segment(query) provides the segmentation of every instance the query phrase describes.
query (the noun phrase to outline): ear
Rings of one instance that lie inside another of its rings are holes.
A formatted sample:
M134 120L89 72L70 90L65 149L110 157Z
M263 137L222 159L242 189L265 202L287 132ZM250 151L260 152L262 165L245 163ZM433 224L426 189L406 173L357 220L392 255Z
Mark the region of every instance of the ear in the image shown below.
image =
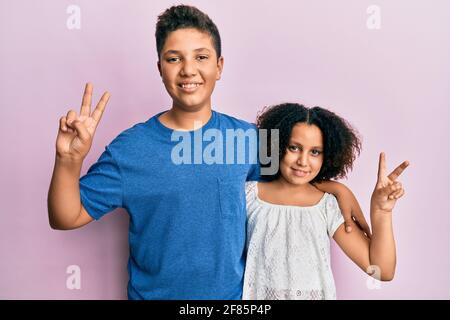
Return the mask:
M161 64L159 60L157 63L158 70L161 77L162 77L161 66Z
M224 59L222 55L218 60L217 63L217 73L216 80L220 80L221 79L221 75L223 70L224 63Z

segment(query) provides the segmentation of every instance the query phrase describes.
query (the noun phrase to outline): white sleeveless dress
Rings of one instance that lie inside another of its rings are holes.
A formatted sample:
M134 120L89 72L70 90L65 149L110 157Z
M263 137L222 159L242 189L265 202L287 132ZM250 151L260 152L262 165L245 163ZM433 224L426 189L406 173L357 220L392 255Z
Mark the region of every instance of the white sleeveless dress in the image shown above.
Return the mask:
M257 182L246 182L247 218L247 258L244 278L243 299L260 299L269 300L284 299L295 300L336 299L336 293L334 280L330 263L330 239L336 230L344 221L336 199L333 195L326 193L316 205L306 207L271 204L262 200L258 197Z

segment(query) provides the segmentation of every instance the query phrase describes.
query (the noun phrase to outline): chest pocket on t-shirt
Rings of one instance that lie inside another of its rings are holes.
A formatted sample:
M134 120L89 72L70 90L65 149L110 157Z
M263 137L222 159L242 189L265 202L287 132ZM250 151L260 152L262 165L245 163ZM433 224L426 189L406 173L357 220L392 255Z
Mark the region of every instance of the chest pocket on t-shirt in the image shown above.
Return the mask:
M245 177L222 178L218 178L219 197L221 214L222 218L231 218L240 217L241 214L243 214L245 206Z

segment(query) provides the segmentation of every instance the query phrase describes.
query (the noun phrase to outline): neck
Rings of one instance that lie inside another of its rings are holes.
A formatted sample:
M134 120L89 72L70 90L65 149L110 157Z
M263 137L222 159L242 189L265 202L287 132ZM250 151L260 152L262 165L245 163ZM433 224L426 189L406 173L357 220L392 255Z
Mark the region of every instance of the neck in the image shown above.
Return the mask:
M306 192L310 191L315 188L314 186L309 183L302 184L296 185L298 184L293 184L289 182L282 177L281 177L274 181L274 183L278 189L279 188L281 190L285 190L287 192L291 191L294 192Z
M174 130L182 130L191 131L199 128L203 126L208 122L212 115L211 107L193 111L187 111L173 106L169 111L163 114L159 118L160 122L167 127Z

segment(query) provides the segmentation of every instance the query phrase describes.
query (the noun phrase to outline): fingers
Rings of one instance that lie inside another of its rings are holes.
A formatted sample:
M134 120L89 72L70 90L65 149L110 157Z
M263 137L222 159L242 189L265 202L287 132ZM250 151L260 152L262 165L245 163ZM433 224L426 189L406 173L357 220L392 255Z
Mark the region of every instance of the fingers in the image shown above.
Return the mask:
M68 112L66 117L67 119L67 124L70 126L71 123L78 118L77 113L73 110L69 110L69 112Z
M76 120L74 121L73 121L72 125L75 129L77 133L78 138L83 142L89 142L91 136L90 135L86 127L81 121L77 120Z
M354 221L352 218L351 211L349 210L350 211L345 210L347 211L341 211L344 218L345 231L348 233L352 232L352 222Z
M409 165L409 161L405 161L401 164L389 174L388 178L391 180L396 180Z
M365 221L359 221L354 217L352 217L352 218L348 220L344 220L345 230L348 233L352 232L352 222L361 230L362 230L369 239L371 238L371 233L370 228L366 222Z
M384 152L381 152L379 156L378 174L378 178L379 182L382 178L384 178L386 174L386 163L385 156Z
M401 198L405 193L405 190L403 189L401 189L398 193L394 195L394 198L397 199Z
M402 189L402 185L400 182L396 181L388 186L383 188L382 193L383 195L388 196L389 199L394 199L396 194L400 192Z
M348 233L352 232L352 227L353 223L360 229L365 233L368 238L371 238L371 231L369 226L367 223L361 208L355 198L355 205L350 209L352 210L341 210L344 220L345 231Z
M73 121L74 121L78 118L77 114L74 110L70 110L67 114L66 117L62 117L60 120L60 126L63 132L73 133L74 132L74 128L72 126Z
M67 132L68 128L66 124L67 119L66 116L64 116L60 118L60 125L59 129L64 132Z
M355 218L354 220L356 225L365 233L368 238L371 238L371 231L369 226L365 220L363 221L359 221Z
M344 223L345 227L345 231L348 233L350 233L352 231L351 222L352 220L351 219L349 220L345 219Z
M393 183L389 185L383 188L382 187L381 193L382 195L387 196L391 194L396 191L397 191L396 185Z
M90 113L92 96L93 91L93 87L91 83L86 83L86 84L83 96L82 103L80 111L80 115L82 116L89 117Z
M348 206L343 207L342 204L339 204L341 211L341 213L344 219L345 231L348 233L352 231L352 222L351 207L346 207Z
M391 200L398 199L404 195L405 193L405 192L401 184L401 183L398 182L395 187L393 192L390 194L389 194L388 198Z
M356 201L357 205L353 208L352 213L352 217L351 217L354 222L358 227L360 229L366 234L369 239L371 237L371 233L369 225L367 223L361 208L357 202Z
M80 140L84 142L88 142L91 136L90 135L86 127L83 123L82 121L78 120L78 117L75 111L71 110L70 110L67 115L60 118L60 130L66 133L74 133L76 132Z
M109 92L105 92L102 96L93 113L92 114L92 118L98 123L100 120L103 114L105 108L110 96Z

